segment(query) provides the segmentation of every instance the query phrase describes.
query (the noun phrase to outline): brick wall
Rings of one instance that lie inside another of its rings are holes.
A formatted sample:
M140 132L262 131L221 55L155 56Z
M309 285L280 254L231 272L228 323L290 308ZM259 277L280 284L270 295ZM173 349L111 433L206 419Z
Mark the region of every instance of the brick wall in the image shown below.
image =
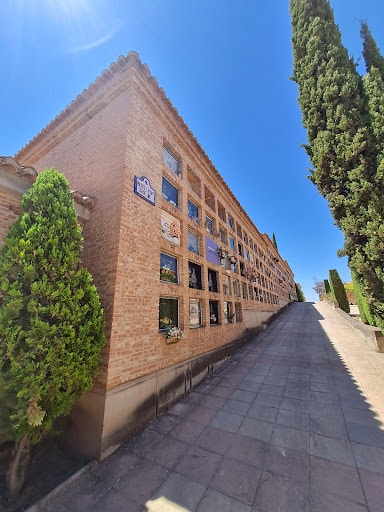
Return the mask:
M67 177L71 188L96 197L96 205L84 229L85 246L83 261L93 274L107 318L107 339L96 387L111 390L218 349L242 335L246 328L254 326L243 320L267 317L289 302L289 292L294 293L293 276L288 264L281 259L269 238L259 232L154 79L133 53L126 58L120 58L44 130L15 156L21 163L35 167L39 171L53 166ZM229 253L231 248L217 237L220 228L235 240L235 253L239 243L254 259L254 264L237 253L237 271L233 272L217 263L208 263L204 239L208 235L205 224L206 214L213 220L215 228L210 238ZM163 331L159 331L159 297L176 298L179 305L179 324L185 334L179 343L167 345ZM160 252L178 259L179 283L160 282ZM161 222L165 211L180 223L180 244L171 242L162 236ZM134 177L146 176L156 193L156 204L152 205L134 192ZM189 299L201 300L202 324L199 328L189 328ZM179 191L179 206L175 207L162 197L162 180L164 176ZM189 261L201 267L203 286L199 289L189 287ZM188 229L193 229L202 239L202 250L199 256L188 249ZM180 163L180 175L176 175L163 161L163 146L171 151ZM223 301L231 302L233 314L236 304L240 311L235 322L224 323ZM238 280L241 296L224 295L224 279ZM201 222L198 227L188 216L188 199L198 206ZM252 267L260 281L252 283L238 272L240 263L245 267ZM219 324L210 325L209 300L217 301L219 308ZM208 268L216 272L219 285L218 292L209 291L207 280ZM242 282L247 290L257 288L258 297L241 297ZM227 225L227 214L234 219L234 231ZM200 183L200 191L195 187L194 178Z

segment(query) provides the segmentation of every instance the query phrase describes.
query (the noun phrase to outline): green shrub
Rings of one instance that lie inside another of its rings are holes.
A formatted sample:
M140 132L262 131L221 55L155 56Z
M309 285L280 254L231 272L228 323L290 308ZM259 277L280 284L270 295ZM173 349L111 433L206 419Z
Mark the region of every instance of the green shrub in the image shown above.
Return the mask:
M360 317L362 322L369 325L374 325L373 320L371 316L369 306L365 297L362 292L362 287L360 282L358 278L354 272L352 272L352 280L355 296L359 311Z
M8 473L7 481L10 495L14 496L20 491L31 446L39 442L43 435L52 431L56 418L68 413L84 391L90 389L98 368L101 349L105 343L104 330L104 318L97 292L90 275L80 264L82 237L67 180L53 168L40 174L33 185L23 197L21 205L23 213L11 228L0 251L0 403L8 412L6 419L9 436L15 441L15 456Z
M329 282L333 299L334 299L341 309L347 313L349 313L350 309L346 292L343 284L336 269L331 269L333 270L329 270Z

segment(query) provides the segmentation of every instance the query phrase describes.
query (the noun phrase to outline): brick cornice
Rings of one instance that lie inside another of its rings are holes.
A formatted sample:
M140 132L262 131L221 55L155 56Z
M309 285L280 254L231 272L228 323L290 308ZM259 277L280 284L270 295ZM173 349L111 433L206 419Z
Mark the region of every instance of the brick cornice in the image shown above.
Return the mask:
M19 165L17 161L13 157L7 156L2 156L0 159L0 190L13 194L21 199L23 195L31 186L34 182L38 174L36 170L32 167L27 167ZM97 198L84 195L80 191L73 190L71 192L71 196L75 204L75 207L78 218L83 221L89 220L91 212L95 206Z
M28 189L35 180L37 176L37 171L32 167L20 166L16 160L9 156L2 156L0 159L0 189L10 192L18 196L22 196Z

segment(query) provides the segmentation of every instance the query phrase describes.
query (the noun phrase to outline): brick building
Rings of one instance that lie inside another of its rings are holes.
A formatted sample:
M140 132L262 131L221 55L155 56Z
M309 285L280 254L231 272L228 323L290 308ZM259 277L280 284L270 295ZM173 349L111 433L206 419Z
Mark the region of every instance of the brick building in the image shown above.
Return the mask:
M7 167L4 158L0 167L0 177L7 173L15 181L24 182L23 173L33 179L33 168L38 172L53 166L67 177L71 187L82 192L74 194L77 208L82 208L85 244L83 259L98 288L107 320L107 344L104 350L99 374L93 390L87 393L76 407L67 426L68 438L88 454L102 458L112 451L128 436L166 409L176 398L185 394L239 345L246 329L258 326L296 297L293 273L267 235L260 233L230 190L178 113L136 53L132 52L126 57L121 57L18 153ZM16 191L3 186L0 178L0 220L9 224L15 219L21 188ZM170 325L180 326L185 335L171 344L165 335Z

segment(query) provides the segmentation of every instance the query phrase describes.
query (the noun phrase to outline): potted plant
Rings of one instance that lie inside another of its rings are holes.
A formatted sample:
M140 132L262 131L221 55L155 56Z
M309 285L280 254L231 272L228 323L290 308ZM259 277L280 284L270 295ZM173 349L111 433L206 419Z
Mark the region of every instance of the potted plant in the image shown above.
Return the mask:
M165 281L167 281L175 283L177 282L177 278L175 272L171 270L167 267L161 267L160 272L160 280Z
M166 336L166 343L169 344L178 343L176 342L180 341L183 335L183 331L178 327L177 326L173 326L167 331Z

